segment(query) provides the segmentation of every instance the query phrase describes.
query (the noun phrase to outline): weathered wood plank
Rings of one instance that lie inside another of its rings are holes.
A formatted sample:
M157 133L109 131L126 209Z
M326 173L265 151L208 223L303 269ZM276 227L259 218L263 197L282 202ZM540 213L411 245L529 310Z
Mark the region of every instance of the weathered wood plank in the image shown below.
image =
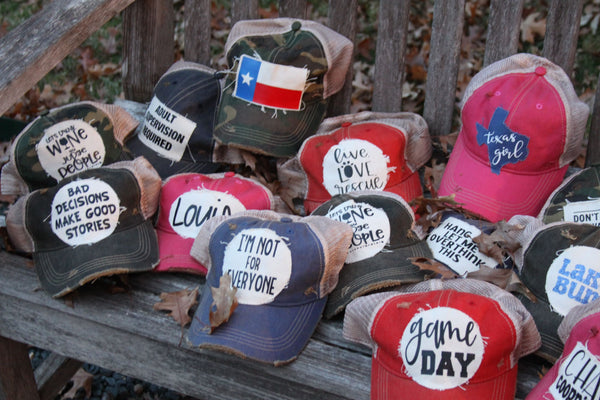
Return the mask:
M29 357L27 345L4 337L0 337L0 400L13 400L18 399L39 400L39 398Z
M50 353L43 363L35 369L34 374L37 385L40 400L53 400L63 387L74 375L83 363L80 361L61 356L55 353Z
M600 83L600 75L598 78L594 103L591 112L591 122L588 141L586 159L586 166L600 165Z
M435 0L429 60L427 71L426 92L424 107L424 118L428 124L430 132L432 136L451 134L456 95L456 85L459 65L460 47L464 22L464 0Z
M174 10L172 2L161 0L138 0L126 8L123 14L123 44L122 81L125 98L141 102L146 102L150 100L152 92L156 83L161 76L174 62Z
M293 18L306 19L308 16L308 4L307 0L279 0L279 17L289 17Z
M356 36L357 24L357 0L330 0L328 12L328 26L339 33L346 37L353 42ZM328 117L345 114L349 114L351 104L354 56L347 73L344 86L340 91L332 96L329 103L327 114Z
M16 101L89 36L135 0L91 0L83 2L79 0L55 0L46 4L43 9L4 36L0 40L0 115L4 114Z
M484 59L484 67L494 62L510 56L516 53L518 49L520 29L524 0L491 0L490 9Z
M231 24L232 26L237 22L242 20L255 19L259 18L258 11L258 0L231 0Z
M185 12L184 17L185 24L184 37L184 56L185 60L200 63L206 65L210 65L211 51L210 52L211 30L211 0L185 0L184 9Z
M185 344L179 345L182 333L178 325L168 315L152 310L152 304L158 300L157 294L136 289L127 293L109 294L97 284L88 287L75 296L73 307L69 307L59 300L52 299L42 291L36 290L38 283L33 270L15 266L21 260L0 252L0 274L3 278L0 284L0 335L35 345L72 358L81 359L118 372L177 390L196 397L210 399L237 398L266 399L329 398L368 398L370 367L370 356L351 351L342 351L336 346L312 339L296 361L280 368L243 359L220 352L192 348ZM156 279L169 280L167 274L149 274L130 276L131 281ZM190 287L198 282L198 278L189 276ZM203 376L202 382L198 382L197 376Z
M374 72L375 76L373 89L372 106L373 111L390 112L396 112L401 111L402 97L402 90L404 78L406 47L410 5L410 1L405 0L396 2L380 1L378 25L375 66Z
M583 0L551 0L546 23L546 31L544 40L543 55L547 58L563 68L568 75L571 76L575 60L575 55L577 47L578 36L583 6Z

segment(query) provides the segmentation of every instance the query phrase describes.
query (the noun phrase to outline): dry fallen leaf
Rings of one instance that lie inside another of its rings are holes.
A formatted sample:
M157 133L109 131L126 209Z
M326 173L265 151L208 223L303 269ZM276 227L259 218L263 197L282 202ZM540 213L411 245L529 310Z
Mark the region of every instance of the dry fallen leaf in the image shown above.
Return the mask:
M515 272L511 269L503 268L491 268L485 265L481 265L478 271L469 272L465 277L468 278L484 281L495 285L505 290L511 282L513 273Z
M190 290L186 289L174 292L166 293L164 292L160 294L161 302L155 303L153 307L156 310L170 311L168 312L173 318L176 321L183 327L192 321L189 315L190 309L197 303L198 287L194 288L196 289Z
M94 375L87 372L84 369L80 368L70 380L73 382L73 385L70 390L69 390L60 397L62 399L71 399L75 398L77 391L82 387L85 391L85 397L88 398L91 396L92 388L92 383Z
M213 301L209 315L210 327L210 333L212 333L215 328L228 321L238 304L236 296L237 288L231 286L231 276L227 274L222 276L221 275L218 288L211 287L211 290Z
M542 18L540 20L540 12L534 12L527 16L524 21L522 21L520 29L521 29L521 40L525 42L534 43L536 36L543 37L545 33L546 29L546 19Z
M569 229L562 229L560 235L568 239L573 241L577 240L577 237L572 234Z
M524 229L524 226L508 224L506 221L499 221L491 234L487 234L483 233L472 239L477 244L480 251L484 254L491 257L500 264L503 264L506 256L508 256L514 259L515 252L521 247L521 243L514 237L516 237L515 233Z
M441 263L436 260L424 257L411 257L409 259L413 265L417 266L422 270L431 271L435 274L439 274L442 279L453 279L458 277L458 275L450 269Z

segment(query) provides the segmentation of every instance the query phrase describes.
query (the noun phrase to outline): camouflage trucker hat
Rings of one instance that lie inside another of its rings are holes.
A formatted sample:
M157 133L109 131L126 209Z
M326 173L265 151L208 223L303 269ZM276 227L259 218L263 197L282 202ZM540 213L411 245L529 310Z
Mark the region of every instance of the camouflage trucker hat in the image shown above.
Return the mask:
M123 147L124 140L138 125L137 120L126 111L118 106L86 101L74 103L53 109L39 116L25 127L16 138L10 150L10 161L2 167L1 180L1 193L7 195L22 195L34 190L54 186L63 179L86 170L133 158Z
M563 182L549 197L546 203L538 216L545 224L562 221L591 224L596 226L600 226L600 166L592 166L579 171L566 178Z
M218 109L214 135L217 142L263 154L278 157L294 156L305 138L315 133L325 114L329 97L340 90L343 86L353 53L353 44L349 39L314 21L279 18L273 19L239 21L232 28L225 47L227 61L231 70L225 81Z

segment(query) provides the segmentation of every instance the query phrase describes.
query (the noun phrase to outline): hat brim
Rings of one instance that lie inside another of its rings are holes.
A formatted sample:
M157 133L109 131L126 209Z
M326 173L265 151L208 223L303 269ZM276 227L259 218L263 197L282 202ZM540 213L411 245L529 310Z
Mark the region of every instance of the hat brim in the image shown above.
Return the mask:
M218 119L214 131L214 137L220 143L258 153L276 157L290 157L296 155L304 140L317 132L318 127L324 118L328 103L327 99L318 100L306 103L304 109L300 111L286 111L264 108L242 101L232 96L232 89L228 89L227 94L224 94L218 107Z
M206 275L207 268L194 259L190 254L190 251L194 241L194 238L183 238L175 233L165 231L159 228L156 229L158 240L160 263L156 266L155 271L159 272L178 271Z
M555 362L560 357L563 350L564 346L557 333L558 328L564 317L550 309L550 305L538 298L536 302L532 302L529 298L521 294L516 294L516 296L531 314L540 334L542 344L535 354L551 362Z
M422 282L425 278L426 272L410 262L409 257L432 257L426 241L421 241L409 246L393 249L384 248L381 252L370 258L353 263L345 264L339 276L338 284L330 294L325 310L325 317L330 318L343 311L348 304L355 298L380 289L392 287L404 284Z
M140 272L152 270L158 262L158 253L157 236L151 222L147 220L132 228L115 233L104 239L91 245L81 245L75 248L67 247L58 250L33 253L35 269L43 289L54 297L60 297L91 281L100 277L121 273Z
M431 389L420 385L410 378L399 376L391 372L374 357L372 359L371 384L371 400L399 400L409 398L424 400L437 400L441 398L470 400L475 399L504 400L511 400L515 397L517 378L518 364L492 379L488 379L480 383L471 382L452 389L442 390Z
M476 213L493 222L510 219L513 215L524 215L537 216L549 196L562 182L568 166L546 172L541 172L537 174L514 174L504 168L498 176L492 172L490 166L473 156L465 147L460 133L458 139L452 151L450 158L443 175L438 195L446 196L454 193L456 202L463 204L464 208Z
M248 358L276 365L284 364L295 360L307 344L321 318L327 297L315 301L295 306L249 305L239 304L230 317L228 321L218 327L210 334L209 314L213 300L212 292L208 288L202 294L198 309L188 333L188 338L192 345L204 348L212 348L236 354L244 358Z
M137 134L126 142L125 146L131 153L137 156L144 156L156 170L163 180L173 175L184 173L213 173L218 171L222 164L207 161L196 160L190 161L183 159L179 161L174 161L161 156L149 148L141 142ZM199 160L202 157L198 155Z

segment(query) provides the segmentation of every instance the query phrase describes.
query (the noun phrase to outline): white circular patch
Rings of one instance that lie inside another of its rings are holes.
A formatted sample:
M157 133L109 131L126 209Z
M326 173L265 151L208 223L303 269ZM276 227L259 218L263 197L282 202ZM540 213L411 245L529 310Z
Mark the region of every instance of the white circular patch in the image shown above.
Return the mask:
M60 189L54 197L52 204L51 217L51 224L53 232L64 242L72 246L95 243L111 235L117 226L120 212L120 200L111 186L104 182L96 179L84 179L71 182Z
M226 246L223 263L222 273L231 275L232 281L232 286L237 288L237 297L240 304L257 305L270 303L288 285L292 270L292 260L291 253L283 238L273 231L268 229L262 228L258 229L247 229L240 232Z
M355 203L354 200L348 200L328 212L326 216L334 220L346 223L353 228L353 236L346 260L346 263L352 263L372 257L380 252L390 240L390 223L387 215L383 210L366 203Z
M398 350L405 366L407 375L420 385L430 389L441 390L452 389L468 382L474 375L482 362L484 351L484 344L478 324L464 312L450 307L438 307L420 312L413 317L405 329Z
M563 251L552 263L547 271L545 288L550 304L554 310L561 315L565 316L574 306L588 303L600 297L600 249L584 246L573 246Z
M106 151L100 134L93 126L82 120L66 120L53 125L46 130L40 142L35 146L41 166L49 175L58 181L82 171L103 166Z
M346 139L331 147L323 159L323 185L332 196L362 190L384 190L388 180L388 167L389 157L384 154L381 149L368 141L357 139Z
M169 214L169 222L173 230L179 235L184 238L196 238L201 226L208 220L213 217L223 215L229 215L246 210L245 206L234 196L227 193L205 189L188 191L179 196L172 204Z

